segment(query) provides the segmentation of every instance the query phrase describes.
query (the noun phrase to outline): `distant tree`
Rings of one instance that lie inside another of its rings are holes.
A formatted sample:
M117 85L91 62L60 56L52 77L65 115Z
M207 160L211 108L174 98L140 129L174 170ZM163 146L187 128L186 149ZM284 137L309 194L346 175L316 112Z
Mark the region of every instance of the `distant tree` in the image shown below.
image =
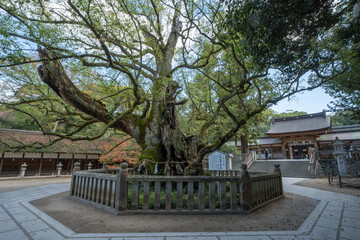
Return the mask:
M101 142L100 147L102 150L102 154L99 159L99 162L105 162L110 165L115 165L119 166L119 164L125 162L133 166L139 163L139 157L141 148L136 143L132 137L126 136L122 136L118 134L117 135L111 136L106 139L100 139Z
M265 68L269 65L285 69L288 74L294 73L297 69L298 62L308 62L304 66L308 67L311 73L312 83L316 83L321 79L326 78L331 71L339 73L325 83L324 87L328 93L336 99L329 106L332 111L348 111L352 113L353 118L360 119L360 3L356 0L345 0L341 1L327 0L309 0L305 1L291 0L287 1L275 0L229 0L227 19L227 24L233 36L241 39L241 44L245 49L244 55L248 54L259 66ZM326 67L318 69L321 65Z
M17 111L10 111L7 109L8 110L0 111L0 128L16 129L29 130L40 130L38 126L34 120L30 117Z
M329 39L329 43L325 45L327 50L338 52L337 57L337 62L342 68L346 68L348 70L343 74L338 76L324 86L327 92L336 99L329 106L332 111L345 111L347 115L359 121L360 119L360 1L346 1L348 4L348 9L353 11L345 11L341 16L341 20L332 30ZM355 5L349 4L357 2Z
M331 116L331 124L333 127L340 126L353 125L360 124L360 120L358 120L353 118L353 113L349 112L336 112L335 115Z

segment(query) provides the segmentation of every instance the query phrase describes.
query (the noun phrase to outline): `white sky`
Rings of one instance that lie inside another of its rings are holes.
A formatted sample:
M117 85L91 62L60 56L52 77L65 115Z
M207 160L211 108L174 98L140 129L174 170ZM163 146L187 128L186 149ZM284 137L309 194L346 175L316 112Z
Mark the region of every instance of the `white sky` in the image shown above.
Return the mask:
M288 99L284 99L277 104L270 108L279 113L284 112L288 110L297 111L303 111L309 114L314 113L321 112L328 109L327 105L334 99L327 94L323 88L318 88L310 92L311 91L295 94L295 97L289 100Z

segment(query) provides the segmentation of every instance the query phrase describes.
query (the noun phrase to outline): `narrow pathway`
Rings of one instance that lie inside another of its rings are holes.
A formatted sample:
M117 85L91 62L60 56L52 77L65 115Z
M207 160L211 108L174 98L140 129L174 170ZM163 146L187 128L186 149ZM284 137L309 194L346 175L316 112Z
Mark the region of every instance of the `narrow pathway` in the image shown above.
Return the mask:
M283 178L284 191L320 200L319 204L301 226L297 231L236 232L212 232L162 233L88 233L77 234L30 204L29 201L60 193L69 190L69 183L47 185L9 192L0 194L0 240L56 240L65 239L118 240L123 239L144 240L159 239L163 240L194 239L201 240L205 239L214 240L234 240L239 239L243 240L252 239L266 240L277 239L281 240L290 239L340 239L345 240L360 239L360 198L353 196L298 186L292 184L302 180L299 178Z

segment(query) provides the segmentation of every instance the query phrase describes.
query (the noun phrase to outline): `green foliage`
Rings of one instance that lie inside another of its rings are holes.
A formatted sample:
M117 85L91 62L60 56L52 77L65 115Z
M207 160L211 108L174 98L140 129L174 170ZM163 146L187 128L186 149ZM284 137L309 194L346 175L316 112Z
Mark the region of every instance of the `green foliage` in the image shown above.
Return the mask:
M232 37L239 39L243 49L242 53L247 56L251 57L260 67L264 69L270 66L284 69L287 74L296 74L298 71L298 63L316 64L319 60L316 56L315 42L325 34L326 30L333 26L338 18L333 10L333 0L327 0L320 1L312 0L303 1L293 0L284 1L278 0L273 1L265 0L227 0L227 20L225 25L229 30Z
M295 76L304 70L312 73L309 83L315 85L322 82L327 92L336 99L329 107L333 111L350 111L355 119L360 119L360 66L360 30L359 3L354 0L335 1L331 0L317 1L313 0L299 1L295 0L285 1L253 0L227 0L227 6L226 21L224 25L230 34L231 38L235 39L239 47L240 55L250 58L262 69L272 68L277 69L283 69L282 74Z
M226 145L226 144L222 146L219 150L220 151L226 153L233 154L237 153L237 147L233 145Z
M331 116L331 125L334 127L339 126L343 126L360 124L360 120L357 120L353 118L353 113L351 112L336 112L335 115Z
M24 114L20 113L16 111L12 111L6 110L8 111L1 111L0 120L0 128L17 129L27 130L38 131L40 130L39 126L36 123L32 118Z
M336 99L330 105L330 109L333 111L347 111L347 115L351 115L353 119L360 120L360 16L355 17L351 14L348 14L343 17L343 21L337 27L332 30L330 40L332 44L326 44L326 48L332 50L336 49L338 53L337 59L341 69L345 69L344 73L336 77L324 86L328 93ZM357 7L359 11L359 3Z

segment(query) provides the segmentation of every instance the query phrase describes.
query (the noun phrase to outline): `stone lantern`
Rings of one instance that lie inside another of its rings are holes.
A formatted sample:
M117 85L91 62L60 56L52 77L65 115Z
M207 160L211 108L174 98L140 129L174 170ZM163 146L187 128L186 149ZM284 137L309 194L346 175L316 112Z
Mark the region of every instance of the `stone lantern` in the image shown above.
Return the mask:
M25 161L21 166L21 170L20 175L21 178L25 177L25 175L26 169L28 165L27 165Z
M58 165L57 163L57 173L56 177L60 177L61 175L61 171L63 166L61 162L60 161Z
M92 168L92 163L90 162L87 164L88 170L91 170Z
M338 167L339 173L341 177L347 177L347 168L345 159L346 153L345 149L344 148L345 143L342 141L337 137L336 138L333 143L332 141L332 146L334 147L334 151L333 153L338 165Z

